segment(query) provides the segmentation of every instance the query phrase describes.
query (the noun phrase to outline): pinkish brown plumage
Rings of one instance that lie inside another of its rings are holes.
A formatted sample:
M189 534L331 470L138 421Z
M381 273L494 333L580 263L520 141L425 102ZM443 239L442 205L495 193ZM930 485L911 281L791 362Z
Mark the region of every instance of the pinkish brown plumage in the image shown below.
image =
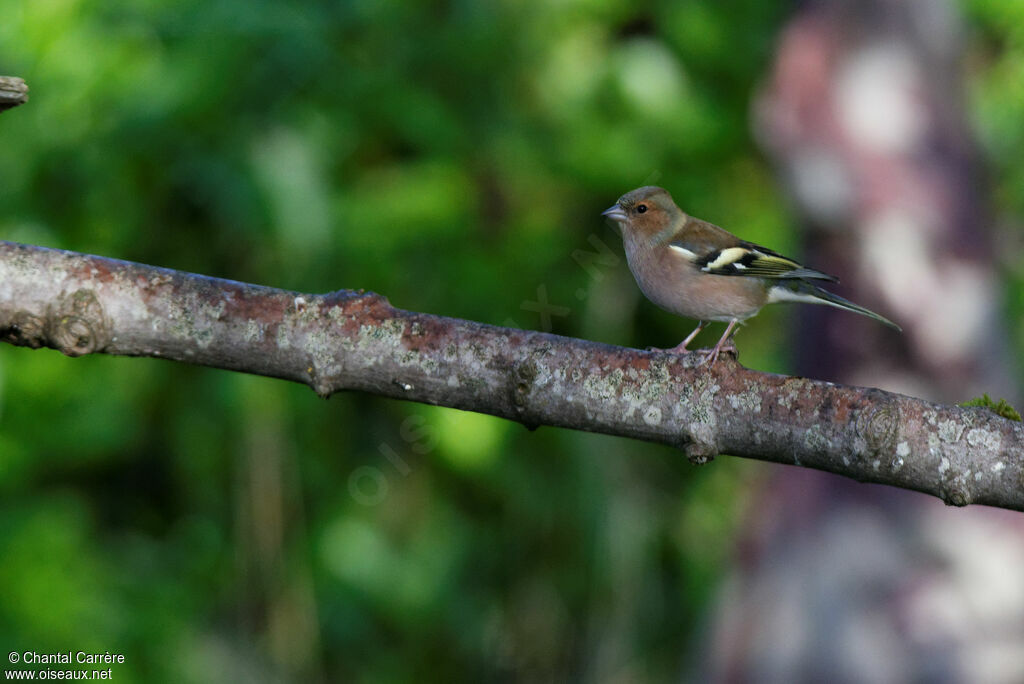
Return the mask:
M602 214L620 225L629 267L645 296L665 311L700 321L698 327L672 351L683 352L698 333L712 321L728 323L726 331L712 350L701 350L712 365L723 349L729 349L736 326L759 312L764 305L781 301L794 301L825 304L862 314L899 330L898 326L882 316L818 287L813 281L837 282L835 277L806 267L774 251L743 240L715 225L688 215L677 206L667 191L660 187L644 186L624 195Z

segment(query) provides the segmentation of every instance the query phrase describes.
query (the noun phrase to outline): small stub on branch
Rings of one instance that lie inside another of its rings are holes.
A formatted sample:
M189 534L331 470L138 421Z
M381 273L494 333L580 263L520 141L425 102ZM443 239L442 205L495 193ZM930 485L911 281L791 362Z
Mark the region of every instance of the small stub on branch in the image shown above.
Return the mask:
M28 87L24 80L16 77L0 76L0 112L27 102L28 98Z

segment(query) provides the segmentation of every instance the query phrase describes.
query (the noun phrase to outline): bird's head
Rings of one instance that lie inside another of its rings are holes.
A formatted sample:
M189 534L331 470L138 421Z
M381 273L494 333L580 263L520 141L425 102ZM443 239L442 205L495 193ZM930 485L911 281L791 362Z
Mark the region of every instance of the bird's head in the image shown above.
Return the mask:
M639 237L652 238L677 224L683 213L666 190L655 186L644 186L625 194L611 207L601 214L616 222L625 233L632 233Z

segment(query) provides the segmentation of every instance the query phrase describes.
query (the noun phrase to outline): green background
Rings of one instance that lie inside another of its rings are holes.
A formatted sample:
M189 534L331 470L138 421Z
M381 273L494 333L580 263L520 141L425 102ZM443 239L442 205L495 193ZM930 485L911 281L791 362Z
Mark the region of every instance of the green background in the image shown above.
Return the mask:
M584 269L572 255L599 240L621 255L618 237L598 214L629 188L651 183L667 186L686 209L785 253L799 254L800 237L770 167L751 141L749 111L789 5L756 1L631 3L623 0L487 2L145 0L116 7L98 0L11 2L0 8L0 72L29 81L31 103L0 115L0 237L307 292L359 287L381 293L401 308L539 330L543 320L526 305L543 295L569 312L552 318L553 332L629 346L672 346L693 326L643 302L623 262ZM495 418L353 394L320 400L305 386L155 360L84 357L0 346L0 644L5 650L92 650L126 654L126 664L113 666L116 681L176 681L314 679L367 681L616 678L658 681L695 668L704 613L734 552L734 531L765 466L724 458L697 470L671 448L547 428L533 432ZM1024 3L967 1L969 116L990 158L1002 240L1019 243L1014 217L1024 213ZM745 366L776 372L790 369L786 325L798 310L782 307L756 317L742 333ZM1024 266L1000 265L1010 293L1020 293ZM1019 351L1021 295L1007 304ZM722 330L714 326L699 341L709 345Z

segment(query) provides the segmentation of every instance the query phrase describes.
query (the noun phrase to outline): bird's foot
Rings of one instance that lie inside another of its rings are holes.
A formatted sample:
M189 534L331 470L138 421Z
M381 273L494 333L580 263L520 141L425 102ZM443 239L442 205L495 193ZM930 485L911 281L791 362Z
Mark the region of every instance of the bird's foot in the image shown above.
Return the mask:
M659 352L678 355L687 354L697 354L704 357L696 364L699 366L706 364L713 366L722 352L731 354L735 357L738 357L738 349L732 340L722 344L716 345L715 347L692 350L687 349L684 343L672 348L647 347L646 350L652 352Z
M688 353L691 351L686 348L690 340L688 339L682 342L674 347L669 349L663 350L669 353L679 354Z
M661 348L650 346L646 347L646 351L655 352L659 352L678 355L688 353L693 353L693 350L687 349L687 343L686 341L672 348ZM696 350L699 351L706 351L704 350Z
M655 352L670 353L676 352L676 348L662 348L653 346L645 347L645 351L651 352Z
M647 347L648 351L657 351L679 355L690 352L687 347L689 343L693 341L700 332L707 327L708 323L703 321L701 321L697 327L679 344L672 348L661 349L663 348Z
M731 353L735 358L738 357L738 349L731 339L723 344L721 342L711 349L700 349L693 352L705 356L696 366L707 364L709 367L714 365L722 352Z

